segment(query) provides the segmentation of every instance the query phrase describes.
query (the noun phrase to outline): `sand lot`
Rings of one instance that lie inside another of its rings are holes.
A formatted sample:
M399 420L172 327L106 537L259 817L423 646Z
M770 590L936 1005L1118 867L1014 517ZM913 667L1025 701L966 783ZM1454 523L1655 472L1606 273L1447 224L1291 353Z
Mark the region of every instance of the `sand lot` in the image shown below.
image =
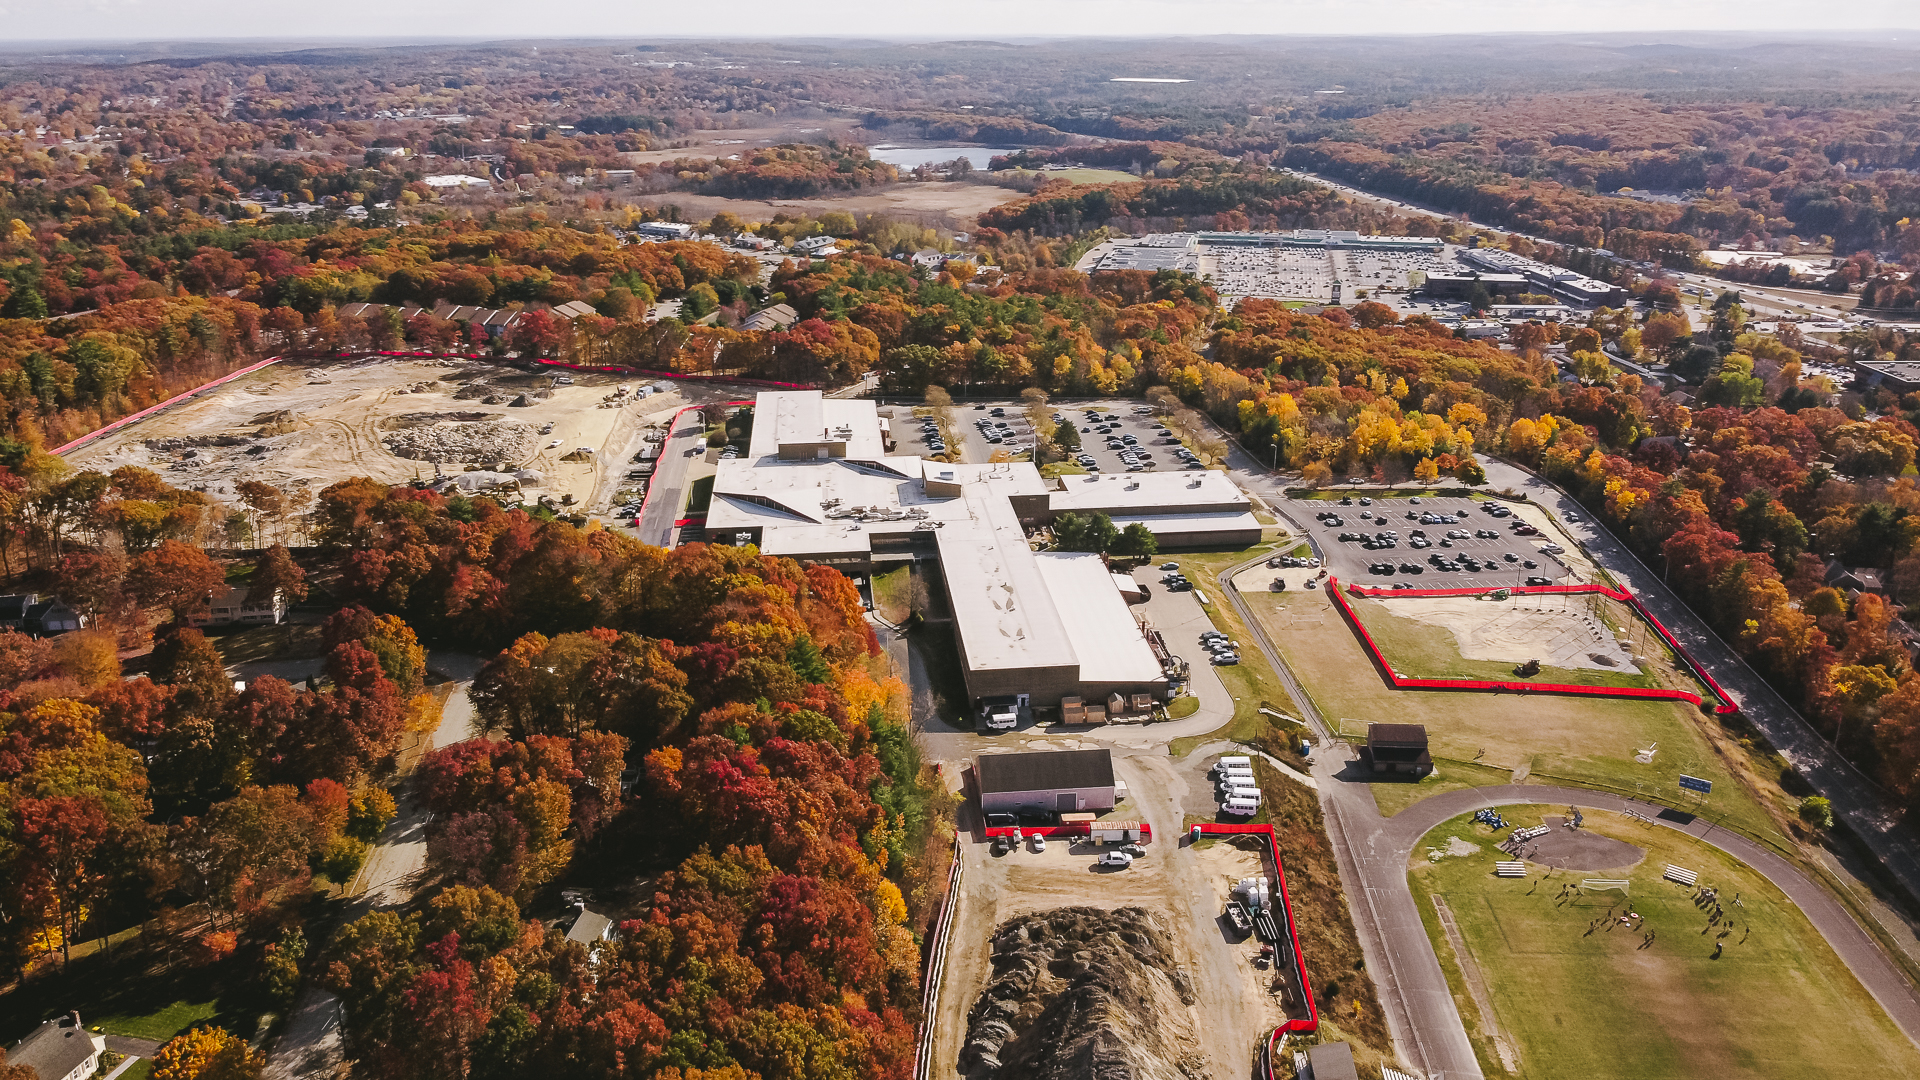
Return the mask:
M251 479L278 486L302 505L329 484L358 475L394 484L434 477L436 462L395 455L387 445L397 437L419 441L422 435L466 436L468 446L501 448L505 464L538 477L521 480L521 494L529 501L543 496L592 510L610 497L647 424L666 420L684 401L678 391L615 407L601 407L621 385L640 386L641 379L578 373L572 385L550 386L551 378L487 361L370 359L337 363L282 362L73 452L67 459L77 468L107 471L129 464L154 469L170 482L232 501L234 484ZM504 463L498 460L440 461L438 469L448 475ZM487 431L511 437L486 439Z
M1533 597L1519 596L1504 602L1481 601L1471 597L1391 598L1386 607L1393 614L1444 627L1454 636L1465 659L1518 662L1538 657L1547 666L1615 671L1635 669L1633 659L1603 622L1575 602L1586 599L1554 596Z

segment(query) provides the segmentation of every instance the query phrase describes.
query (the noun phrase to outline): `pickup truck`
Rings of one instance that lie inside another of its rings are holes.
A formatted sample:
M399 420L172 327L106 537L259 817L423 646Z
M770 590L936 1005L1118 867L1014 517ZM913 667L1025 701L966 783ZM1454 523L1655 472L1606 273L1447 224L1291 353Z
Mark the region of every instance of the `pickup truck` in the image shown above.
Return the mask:
M1098 865L1122 868L1129 868L1134 857L1121 851L1109 851L1099 855L1097 861Z

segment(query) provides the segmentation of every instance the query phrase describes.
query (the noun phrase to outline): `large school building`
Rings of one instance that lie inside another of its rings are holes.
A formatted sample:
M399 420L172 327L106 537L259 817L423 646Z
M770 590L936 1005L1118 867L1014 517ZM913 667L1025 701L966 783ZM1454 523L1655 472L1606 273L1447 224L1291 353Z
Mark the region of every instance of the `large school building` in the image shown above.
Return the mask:
M851 575L871 574L876 564L915 558L939 562L970 697L1026 699L1020 703L1049 708L1068 697L1098 701L1144 693L1164 699L1176 663L1158 647L1098 555L1034 551L1028 535L1063 513L1106 513L1120 526L1143 522L1165 547L1250 546L1261 534L1246 497L1221 472L1147 473L1048 480L1030 463L952 464L894 452L891 433L871 401L827 398L817 391L761 392L747 455L719 463L704 531L710 543L755 544L766 553L829 565Z

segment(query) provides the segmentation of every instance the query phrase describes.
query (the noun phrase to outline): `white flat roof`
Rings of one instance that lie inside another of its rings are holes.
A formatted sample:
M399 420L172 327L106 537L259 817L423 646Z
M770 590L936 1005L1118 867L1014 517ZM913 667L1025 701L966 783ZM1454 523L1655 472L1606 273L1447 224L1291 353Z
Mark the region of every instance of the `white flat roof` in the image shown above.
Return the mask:
M1246 496L1224 473L1213 470L1158 473L1126 473L1092 477L1070 476L1063 478L1064 488L1051 494L1049 505L1056 514L1070 512L1129 512L1137 514L1176 513L1187 506L1250 505Z
M1082 682L1152 682L1163 678L1163 671L1099 555L1083 553L1037 553L1033 557L1063 626L1072 653L1077 657Z
M1252 512L1223 512L1219 513L1111 516L1111 520L1116 527L1122 529L1135 522L1144 524L1157 535L1164 533L1179 533L1236 532L1246 530L1260 531L1262 525Z
M936 534L964 661L970 670L1075 666L1079 661L1014 509L1005 498L984 494L963 499L970 513L969 522L946 526Z
M756 396L754 429L749 448L750 458L777 456L781 444L845 442L846 456L876 458L886 454L876 405L872 400L825 398L820 391L763 391Z

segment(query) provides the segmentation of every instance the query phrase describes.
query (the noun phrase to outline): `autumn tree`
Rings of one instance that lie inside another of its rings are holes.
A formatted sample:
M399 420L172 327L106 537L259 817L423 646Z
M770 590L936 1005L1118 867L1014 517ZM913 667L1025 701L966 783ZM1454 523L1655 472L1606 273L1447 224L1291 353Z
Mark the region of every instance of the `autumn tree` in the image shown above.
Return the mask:
M175 540L162 541L154 550L142 552L129 561L126 586L143 607L165 609L175 624L184 624L189 616L206 609L209 597L225 586L225 576L221 569L198 548Z

